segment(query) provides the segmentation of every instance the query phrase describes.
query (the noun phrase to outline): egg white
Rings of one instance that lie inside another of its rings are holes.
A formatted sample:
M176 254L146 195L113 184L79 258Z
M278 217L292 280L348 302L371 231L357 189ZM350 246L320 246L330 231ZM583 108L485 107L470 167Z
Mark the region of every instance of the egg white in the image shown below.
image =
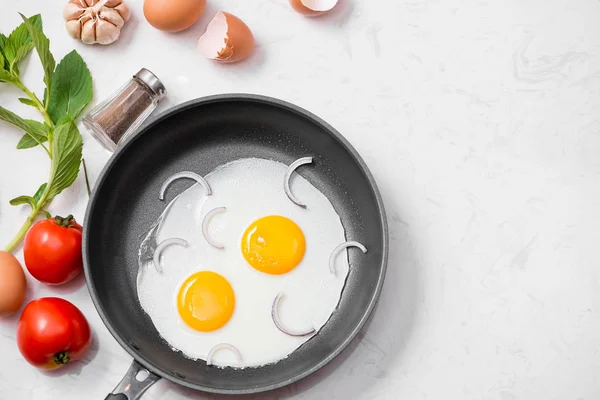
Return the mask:
M298 174L293 174L291 188L297 198L307 205L306 209L296 206L286 196L282 187L287 165L270 160L251 158L237 160L219 167L205 177L212 189L213 195L206 196L203 188L196 184L177 196L169 206L159 227L158 241L177 236L188 241L189 247L170 246L163 253L161 274L151 265L138 271L137 290L140 304L152 320L158 332L172 347L190 358L205 360L211 348L220 343L231 343L241 352L243 360L241 365L228 350L217 351L212 362L218 366L254 367L276 362L286 357L311 337L291 337L278 330L272 321L271 310L273 301L280 291L285 294L280 303L279 314L284 326L297 331L312 327L317 331L327 322L339 302L349 269L347 252L343 251L336 260L336 274L331 274L328 265L330 254L335 247L346 240L343 226L330 201L310 183ZM306 240L306 252L300 264L290 272L282 275L271 275L259 272L248 264L241 253L241 238L248 225L257 219L269 215L280 215L291 219L302 229ZM233 287L236 303L233 315L226 325L212 332L198 332L188 327L179 316L176 305L176 297L182 282L191 274L203 270L215 271L225 277ZM209 231L214 239L224 244L224 249L217 249L209 245L202 235L202 221L207 212L217 207L227 207L226 212L213 216L209 224Z

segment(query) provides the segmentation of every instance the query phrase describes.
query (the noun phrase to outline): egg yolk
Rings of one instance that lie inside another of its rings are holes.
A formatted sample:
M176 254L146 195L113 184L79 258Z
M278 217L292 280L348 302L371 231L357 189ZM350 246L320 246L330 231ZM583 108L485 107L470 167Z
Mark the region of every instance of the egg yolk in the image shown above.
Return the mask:
M305 239L303 233L296 223L286 217L273 215L264 217L255 221L247 228L242 237L241 249L244 257L251 266L261 272L276 275L287 273L296 267L303 258L305 251Z
M229 282L222 276L214 272L208 271L201 271L193 274L187 278L181 286L177 298L177 305L178 311L181 317L186 324L193 329L204 332L213 331L220 328L226 324L232 316L235 305L235 297L234 292Z

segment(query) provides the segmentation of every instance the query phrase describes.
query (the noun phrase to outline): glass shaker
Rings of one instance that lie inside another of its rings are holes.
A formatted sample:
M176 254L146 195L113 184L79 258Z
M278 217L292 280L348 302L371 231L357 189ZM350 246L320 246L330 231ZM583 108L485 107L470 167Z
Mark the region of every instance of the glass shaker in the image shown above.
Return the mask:
M130 134L135 131L154 110L166 93L166 89L160 80L149 70L142 68L132 79L109 98L92 109L82 120L85 127L108 151L115 151L118 145L127 139Z

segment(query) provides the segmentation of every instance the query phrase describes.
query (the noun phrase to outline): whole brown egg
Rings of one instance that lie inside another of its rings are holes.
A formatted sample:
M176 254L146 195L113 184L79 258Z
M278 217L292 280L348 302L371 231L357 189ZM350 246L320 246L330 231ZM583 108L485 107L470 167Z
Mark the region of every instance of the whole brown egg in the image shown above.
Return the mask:
M172 32L178 32L186 29L193 25L201 16L206 6L206 0L145 0L143 9L146 20L155 28L163 31Z

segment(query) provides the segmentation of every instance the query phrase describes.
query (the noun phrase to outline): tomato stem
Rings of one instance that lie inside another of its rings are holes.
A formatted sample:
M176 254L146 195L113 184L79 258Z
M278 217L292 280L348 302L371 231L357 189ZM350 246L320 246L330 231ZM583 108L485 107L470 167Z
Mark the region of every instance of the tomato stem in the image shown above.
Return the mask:
M54 362L58 365L68 364L70 361L70 356L68 352L67 351L63 351L54 355Z
M62 227L66 227L68 228L71 224L71 223L75 221L73 215L70 214L65 218L59 216L55 216L54 221L55 219L56 224Z

